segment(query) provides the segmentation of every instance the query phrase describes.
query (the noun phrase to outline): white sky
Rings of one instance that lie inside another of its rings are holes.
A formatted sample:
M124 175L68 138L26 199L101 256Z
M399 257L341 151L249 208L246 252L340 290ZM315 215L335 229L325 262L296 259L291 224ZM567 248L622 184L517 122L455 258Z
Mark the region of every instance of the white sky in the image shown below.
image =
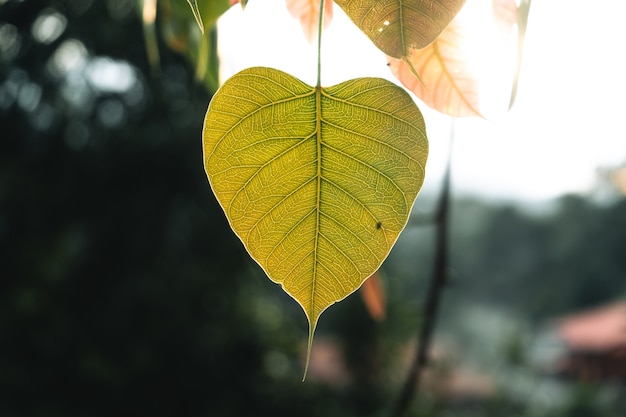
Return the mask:
M524 53L524 60L516 105L510 113L487 119L456 119L453 167L454 190L492 197L540 201L570 192L587 192L593 185L597 167L626 163L626 24L626 0L533 0ZM236 5L220 19L220 49L223 79L247 67L262 65L284 70L312 85L316 78L316 48L307 44L298 22L289 15L282 0L251 0L244 12ZM332 85L347 79L364 76L384 77L396 82L389 72L384 55L352 24L336 5L333 23L323 34L322 85ZM425 116L431 151L425 188L436 188L445 158L452 120L417 103ZM487 10L492 0L467 0L477 10ZM509 83L492 76L495 88L508 93ZM498 57L487 48L482 53Z

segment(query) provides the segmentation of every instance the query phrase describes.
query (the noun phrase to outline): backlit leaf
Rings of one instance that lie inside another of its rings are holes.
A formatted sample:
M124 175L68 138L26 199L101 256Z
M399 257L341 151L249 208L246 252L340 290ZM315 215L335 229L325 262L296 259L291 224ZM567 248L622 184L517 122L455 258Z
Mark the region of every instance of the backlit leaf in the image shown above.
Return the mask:
M422 115L408 94L401 88L386 80L375 78L354 79L328 88L313 87L279 70L255 67L244 70L227 80L211 101L205 120L203 132L204 165L212 188L232 227L250 254L274 282L281 284L282 288L301 305L309 321L309 349L319 316L326 308L352 293L381 265L407 222L412 205L423 182L428 146Z
M299 20L306 38L309 43L313 43L317 37L319 24L320 0L286 0L286 5L288 10L293 17ZM323 27L326 28L330 25L333 13L333 4L332 0L326 0L324 6Z
M377 47L388 55L398 59L409 55L411 49L418 49L426 47L434 41L449 24L463 6L465 0L380 0L376 1L368 0L335 0L336 4L340 6L357 26L370 38Z
M409 63L404 60L389 58L389 65L395 77L426 104L434 109L454 117L473 116L481 116L479 109L479 85L463 47L462 25L455 19L434 43L423 49L413 50L408 58ZM412 73L410 63L418 73L423 83Z

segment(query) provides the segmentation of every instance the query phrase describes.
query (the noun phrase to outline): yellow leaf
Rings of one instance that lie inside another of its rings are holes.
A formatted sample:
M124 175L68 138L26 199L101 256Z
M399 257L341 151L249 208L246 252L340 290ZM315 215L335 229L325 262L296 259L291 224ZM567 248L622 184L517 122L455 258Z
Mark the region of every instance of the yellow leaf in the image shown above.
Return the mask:
M389 65L395 77L427 105L439 111L454 117L473 116L481 116L479 109L479 84L470 64L468 57L463 48L461 24L455 19L434 43L422 50L413 50L408 58L404 60L389 58ZM419 75L421 82L412 71L411 64Z
M408 56L411 49L418 49L428 46L440 35L456 15L464 4L465 0L381 0L376 1L368 0L335 0L336 4L340 6L357 26L370 38L377 47L388 55L398 59Z
M301 305L309 321L309 352L318 318L327 307L353 293L381 265L407 222L412 205L423 182L428 146L422 115L408 94L401 88L386 80L374 78L355 79L327 88L313 87L279 70L257 67L244 70L227 80L212 99L205 120L203 132L204 165L212 188L232 227L250 254L274 282L281 284L282 288Z

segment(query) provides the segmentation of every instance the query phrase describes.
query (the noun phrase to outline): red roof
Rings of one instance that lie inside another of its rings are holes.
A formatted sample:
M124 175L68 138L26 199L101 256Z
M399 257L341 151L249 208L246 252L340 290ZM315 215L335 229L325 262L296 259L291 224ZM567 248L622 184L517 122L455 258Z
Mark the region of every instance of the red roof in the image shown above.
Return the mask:
M626 347L626 301L623 301L586 311L562 318L558 323L557 332L561 340L565 342L570 349L579 351L600 352Z

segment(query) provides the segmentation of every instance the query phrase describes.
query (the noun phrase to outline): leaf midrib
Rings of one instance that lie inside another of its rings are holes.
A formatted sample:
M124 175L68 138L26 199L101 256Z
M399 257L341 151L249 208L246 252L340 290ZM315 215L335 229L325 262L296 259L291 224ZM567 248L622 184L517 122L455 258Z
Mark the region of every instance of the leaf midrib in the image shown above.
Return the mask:
M315 302L314 302L318 263L318 250L320 231L320 225L321 209L320 205L321 199L321 182L322 178L321 163L322 139L322 131L321 126L322 122L321 103L322 89L320 85L315 86L316 125L315 129L316 145L317 179L316 202L316 217L315 226L316 228L314 246L313 267L313 277L311 287L311 295L310 299L311 307L311 311L314 317L313 321L317 321L317 313L315 310Z
M404 32L404 27L403 6L403 0L399 0L399 14L400 36L400 40L401 44L402 54L404 56L408 55L408 49L406 46L406 42Z

